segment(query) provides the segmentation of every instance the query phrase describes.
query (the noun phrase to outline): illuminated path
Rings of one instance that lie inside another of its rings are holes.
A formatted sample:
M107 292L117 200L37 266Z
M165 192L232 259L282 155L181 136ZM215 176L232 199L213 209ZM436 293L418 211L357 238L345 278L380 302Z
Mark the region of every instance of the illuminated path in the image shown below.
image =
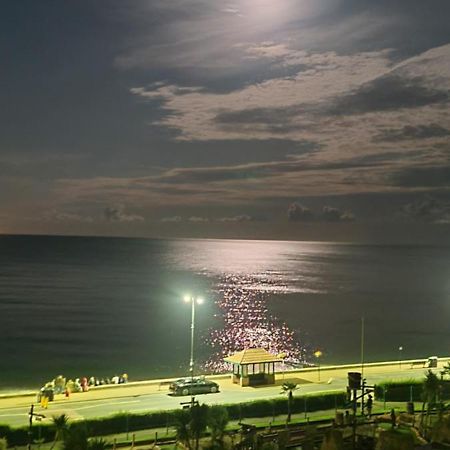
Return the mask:
M35 411L47 415L43 422L51 421L52 416L64 413L72 420L105 416L120 412L141 413L146 411L165 410L180 408L180 402L189 401L190 397L172 397L168 395L167 384L161 384L159 380L96 388L86 393L72 394L68 400L62 396L56 396L56 400L50 403L48 409L44 410L40 406L36 406ZM321 368L320 373L321 383L318 382L318 368L277 374L277 385L253 388L252 387L242 388L231 383L229 376L220 376L211 377L220 383L221 392L215 394L197 395L196 398L202 403L212 404L235 403L253 400L281 397L280 386L285 379L299 384L298 395L338 390L345 390L347 383L347 372L352 371L360 371L360 366L337 366L333 368ZM377 365L365 365L364 370L364 376L370 385L388 379L422 378L427 370L417 365L411 369L411 363L403 361L401 369L396 361L395 363L381 363ZM35 395L0 398L0 423L15 426L28 425L28 413L31 403L36 401ZM439 368L449 360L440 358Z

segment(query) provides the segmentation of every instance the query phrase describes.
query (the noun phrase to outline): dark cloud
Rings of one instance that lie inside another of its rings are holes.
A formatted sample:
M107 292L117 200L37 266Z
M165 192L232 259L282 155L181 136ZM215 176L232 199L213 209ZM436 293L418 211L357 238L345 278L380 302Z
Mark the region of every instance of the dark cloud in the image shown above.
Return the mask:
M391 177L391 180L394 185L405 187L450 187L450 166L436 166L432 167L420 167L410 168L395 172Z
M250 124L257 124L261 123L273 125L274 124L279 124L281 125L290 120L293 115L299 113L301 109L300 104L285 108L251 108L238 111L223 111L218 113L215 118L215 121L220 124L228 124L233 125L241 123Z
M444 103L448 101L450 97L448 91L440 90L427 87L422 79L418 77L414 78L407 78L392 74L380 77L362 86L350 94L335 98L331 105L325 106L321 112L322 115L352 115L373 112L391 111L403 108L414 108L439 103Z
M284 108L251 108L238 111L221 111L215 117L215 122L224 130L232 129L244 131L263 127L266 131L276 133L285 133L304 129L309 130L315 127L310 121L306 124L302 124L301 115L316 116L354 115L373 112L392 111L404 108L415 108L449 101L450 95L448 91L427 87L421 78L407 78L392 73L378 78L365 84L351 93L333 98L322 104L307 103L299 104ZM387 130L384 136L374 138L380 140L395 140L421 138L436 136L446 136L450 131L436 124L431 124L417 127L410 127L406 126L398 131L394 130Z
M121 206L116 207L108 207L104 209L104 217L107 221L112 222L139 222L144 221L144 218L141 216L133 214L128 214L124 212L124 208Z
M427 125L421 125L415 126L407 125L401 128L384 130L372 139L375 142L393 142L416 139L424 139L438 137L445 137L450 135L450 130L437 124L431 124Z
M404 218L435 223L450 223L450 202L432 197L428 196L414 201L405 205L401 209L401 214Z
M356 168L373 167L385 162L401 158L403 154L395 152L388 152L382 155L374 154L333 162L320 161L318 162L310 162L302 158L297 159L276 161L258 164L250 164L239 166L213 167L208 168L198 167L171 170L166 172L156 179L158 182L179 184L188 183L207 183L227 181L237 181L242 180L267 178L295 172L334 170L339 170ZM166 190L160 187L156 187L155 189L169 193L180 193L179 188ZM139 184L145 184L145 181L140 180ZM206 192L204 187L202 187L202 192Z

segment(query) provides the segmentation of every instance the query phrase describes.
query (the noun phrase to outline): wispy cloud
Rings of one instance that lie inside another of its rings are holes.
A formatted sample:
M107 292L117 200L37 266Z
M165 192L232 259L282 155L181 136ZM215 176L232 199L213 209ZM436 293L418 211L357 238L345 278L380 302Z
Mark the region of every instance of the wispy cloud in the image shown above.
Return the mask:
M141 222L145 220L141 215L126 213L123 205L119 206L109 207L105 208L103 214L105 219L110 222Z

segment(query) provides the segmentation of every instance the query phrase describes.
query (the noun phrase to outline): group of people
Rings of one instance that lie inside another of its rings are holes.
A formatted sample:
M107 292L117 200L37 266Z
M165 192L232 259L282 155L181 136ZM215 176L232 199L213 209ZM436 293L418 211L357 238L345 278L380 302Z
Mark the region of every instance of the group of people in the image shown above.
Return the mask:
M104 378L100 378L92 376L88 379L87 377L76 378L75 380L70 379L68 380L62 375L58 376L50 382L46 383L40 390L38 394L38 402L45 408L49 401L53 401L55 394L64 394L66 398L70 397L70 394L74 392L87 392L92 387L110 384L122 384L128 382L128 374L125 373L120 376L116 375L111 378L108 377Z
M93 387L91 386L96 386L112 384L123 384L128 382L128 374L125 373L120 376L116 375L111 378L108 377L104 378L97 378L93 376L90 377L88 381L88 386Z

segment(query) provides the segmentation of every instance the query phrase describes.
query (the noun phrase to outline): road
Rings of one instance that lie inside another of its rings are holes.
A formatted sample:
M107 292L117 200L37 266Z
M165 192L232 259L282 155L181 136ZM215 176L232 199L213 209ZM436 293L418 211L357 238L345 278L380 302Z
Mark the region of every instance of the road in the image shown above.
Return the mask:
M35 412L46 415L42 422L49 422L53 416L66 413L71 421L110 415L120 412L139 413L151 411L176 409L181 407L179 403L189 401L190 397L175 397L168 395L167 384L159 381L148 381L115 386L109 386L103 389L95 388L86 393L72 394L69 399L62 396L56 396L55 401L50 403L48 409L44 409L39 405L35 403ZM320 371L320 383L318 368L277 374L277 385L258 387L242 387L232 384L229 377L219 377L215 380L220 384L221 392L213 394L197 395L196 399L202 403L211 404L236 403L260 399L279 398L283 381L292 381L299 385L298 395L340 390L345 390L347 383L347 371L360 371L358 366L352 367L323 368ZM23 426L28 424L28 413L30 406L37 399L33 396L18 396L6 398L0 398L0 423L15 426ZM404 363L401 368L397 362L389 365L364 366L364 375L369 385L388 379L406 379L423 377L426 370L420 367L410 369L411 365ZM442 360L440 366L444 365Z

